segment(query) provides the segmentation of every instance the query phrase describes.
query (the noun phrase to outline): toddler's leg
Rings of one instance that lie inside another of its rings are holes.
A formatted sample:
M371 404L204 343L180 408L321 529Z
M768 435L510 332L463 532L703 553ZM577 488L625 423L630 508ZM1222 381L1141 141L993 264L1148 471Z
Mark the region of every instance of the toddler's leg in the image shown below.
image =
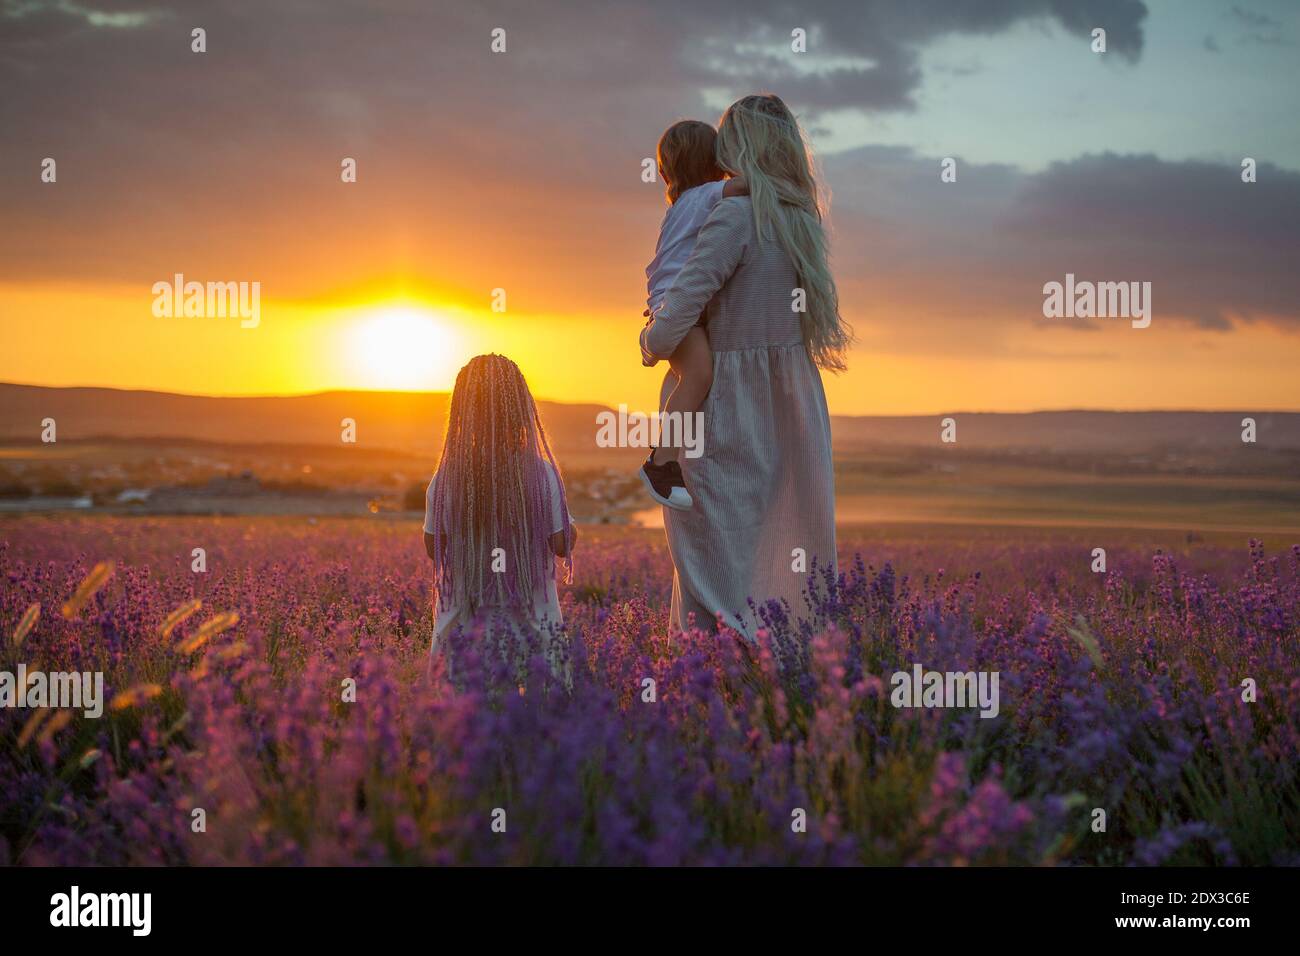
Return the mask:
M670 366L679 379L665 403L665 413L689 414L699 411L712 385L713 373L713 356L706 331L699 325L689 330L669 359ZM679 450L674 447L655 448L652 461L658 466L676 458Z
M687 334L670 358L670 365L678 372L679 382L667 401L666 411L694 412L700 409L712 385L713 371L713 356L706 331L701 326L694 326Z

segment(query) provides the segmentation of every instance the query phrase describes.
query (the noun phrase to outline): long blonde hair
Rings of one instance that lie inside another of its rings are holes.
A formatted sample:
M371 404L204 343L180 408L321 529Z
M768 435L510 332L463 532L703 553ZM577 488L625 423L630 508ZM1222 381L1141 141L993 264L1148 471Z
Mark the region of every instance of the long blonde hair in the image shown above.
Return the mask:
M758 237L775 239L792 261L805 296L806 309L801 316L802 339L811 357L820 368L835 371L845 370L844 353L852 342L852 333L839 314L837 289L828 264L828 245L823 223L824 197L813 173L813 161L795 117L780 98L772 94L754 94L738 100L727 109L719 123L717 153L720 167L734 175L743 175L748 184Z
M563 485L531 393L517 364L502 355L488 354L473 358L458 373L451 401L441 460L434 483L434 565L440 604L464 606L471 614L484 605L530 606L533 588L541 584L552 567L549 545L551 514L560 511L567 540L570 526ZM503 548L506 570L497 574L492 570L493 550ZM551 501L553 484L558 489L559 503ZM555 480L552 484L544 470L553 469ZM571 564L566 557L566 574L571 577Z

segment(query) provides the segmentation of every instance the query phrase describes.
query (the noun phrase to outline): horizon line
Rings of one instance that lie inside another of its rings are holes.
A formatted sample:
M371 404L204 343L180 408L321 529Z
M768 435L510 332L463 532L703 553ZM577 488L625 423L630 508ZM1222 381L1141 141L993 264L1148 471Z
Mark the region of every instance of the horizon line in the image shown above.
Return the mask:
M1239 407L1161 408L1157 407L1129 408L1073 406L1016 410L998 409L968 409L897 413L838 413L831 410L831 418L926 418L950 415L1025 415L1081 413L1123 414L1224 414L1247 413L1254 415L1279 414L1300 414L1300 407L1255 409ZM452 390L330 388L299 392L261 393L225 393L187 392L148 387L132 388L110 385L83 384L71 385L54 385L32 382L0 381L0 387L9 386L55 390L96 390L192 398L219 399L282 399L319 397L336 394L388 395L450 395ZM563 400L534 395L535 401L574 407L592 405L612 410L629 403L611 403L595 399Z

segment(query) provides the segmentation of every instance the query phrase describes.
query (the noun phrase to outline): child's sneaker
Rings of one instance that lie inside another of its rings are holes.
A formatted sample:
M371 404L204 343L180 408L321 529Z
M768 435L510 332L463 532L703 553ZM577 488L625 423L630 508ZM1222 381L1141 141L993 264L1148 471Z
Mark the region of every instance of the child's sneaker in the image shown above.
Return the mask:
M660 504L676 510L690 510L694 504L685 486L680 466L675 459L661 465L654 464L653 452L640 469L638 474L650 495Z

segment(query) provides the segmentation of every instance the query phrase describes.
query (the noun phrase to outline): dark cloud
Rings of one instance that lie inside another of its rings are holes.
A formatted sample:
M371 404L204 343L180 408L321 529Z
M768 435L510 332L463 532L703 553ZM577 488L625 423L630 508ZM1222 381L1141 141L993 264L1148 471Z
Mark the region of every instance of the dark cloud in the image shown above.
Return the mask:
M1022 22L1054 23L1083 42L1100 25L1113 52L1139 57L1146 8L1135 0L1028 0L792 3L773 0L746 2L432 4L386 0L343 2L68 3L0 0L0 195L8 227L0 236L0 279L75 279L148 283L172 273L262 278L268 296L307 296L376 278L378 269L428 278L455 291L510 286L512 305L522 311L626 309L662 211L659 187L639 182L640 164L664 126L683 115L710 117L700 91L778 90L816 127L827 109L906 110L921 83L920 53L926 45L950 35L992 36ZM904 308L917 317L906 334L995 343L988 330L1041 320L1041 285L1064 275L1154 281L1157 323L1176 315L1207 328L1260 319L1300 325L1300 284L1292 247L1300 209L1300 176L1263 164L1256 185L1241 185L1236 168L1122 155L1089 156L1030 175L1010 167L961 164L958 184L940 184L937 159L875 146L825 160L833 191L836 263L847 309L868 328ZM359 184L341 189L337 172L343 155L359 159ZM47 155L59 161L58 187L38 184L38 163ZM802 61L787 51L794 27L808 30L811 53ZM508 54L489 53L489 31L507 28ZM208 53L190 53L190 29L207 29Z
M833 183L849 183L835 193L837 270L861 302L870 302L873 294L888 301L904 300L908 289L921 290L919 310L928 316L931 330L958 330L965 322L985 333L1003 323L1041 322L1042 285L1070 274L1093 281L1151 281L1157 322L1227 330L1237 322L1265 321L1300 330L1300 250L1295 241L1300 218L1300 174L1261 163L1255 184L1243 183L1237 166L1199 162L1168 162L1146 155L1091 154L1035 173L959 162L957 183L940 183L938 158L919 157L907 150L870 147L827 160L827 174Z
M496 25L515 33L514 60L529 70L544 71L553 83L591 90L591 83L615 90L644 85L748 89L778 85L807 111L851 107L867 110L908 109L921 78L917 55L926 44L953 34L992 36L1026 20L1054 22L1083 39L1098 25L1107 28L1110 48L1134 59L1141 53L1146 9L1140 0L991 0L957 3L946 0L829 0L805 5L776 0L697 3L693 0L667 0L642 4L581 0L561 4L536 2L437 4L416 0L341 0L327 4L296 2L249 4L232 0L116 3L67 0L0 0L0 73L34 67L38 57L57 74L48 83L51 107L75 108L77 88L94 77L110 86L165 77L167 68L180 66L176 47L192 26L205 26L212 38L210 71L230 77L236 69L254 69L268 85L283 78L327 86L333 76L381 100L406 82L460 77L462 95L478 83L499 84L501 63L485 61L486 31ZM808 32L811 48L802 58L790 53L790 33L797 27ZM851 64L824 71L816 68L819 55L843 58Z
M1135 0L1029 0L793 3L771 0L745 2L432 4L381 0L330 3L0 1L0 185L8 228L0 236L0 278L77 279L147 283L172 273L262 277L268 295L303 296L374 279L379 268L470 291L507 284L517 309L587 311L626 307L662 210L658 187L639 182L640 163L665 125L682 115L706 115L700 90L777 89L816 126L828 109L906 110L921 82L920 53L928 43L955 34L991 36L1022 22L1055 23L1084 42L1097 25L1106 28L1109 48L1133 59L1141 53L1146 8ZM1041 283L1064 276L1153 281L1156 313L1215 329L1258 318L1300 325L1300 287L1292 242L1300 211L1300 176L1264 164L1255 185L1243 185L1234 167L1108 154L1084 157L1035 174L962 162L957 184L940 184L937 160L902 149L873 147L826 159L833 190L836 264L847 310L868 329L905 307L915 318L905 334L996 346L995 329L1041 320ZM37 183L37 164L47 155L59 159L60 182L54 190ZM340 189L337 164L344 155L359 158L360 183ZM812 53L802 60L789 53L790 29L807 29ZM508 54L489 53L489 31L507 28ZM208 53L190 53L190 30L207 29Z
M757 0L744 5L745 14L712 19L710 12L726 6L711 6L688 13L683 7L681 23L691 23L678 66L693 73L706 85L726 82L736 88L779 88L809 111L837 108L896 110L914 108L913 95L921 82L919 51L939 38L959 34L992 36L1022 21L1055 21L1071 34L1086 39L1097 26L1107 29L1108 48L1133 61L1141 55L1146 6L1138 0L1002 0L995 2L952 3L948 0L912 0L908 3L882 2L839 2L799 5L773 0ZM859 59L859 64L808 77L800 68L804 62L788 56L791 28L808 30L811 50ZM701 23L707 36L735 36L738 43L711 42L708 47L723 54L715 60L724 66L720 73L700 67L699 46L689 38ZM738 47L760 42L774 51L766 56L736 55Z
M1283 25L1281 20L1263 13L1234 4L1225 15L1239 25L1245 27L1248 31L1239 37L1240 43L1266 46L1292 46L1292 40L1283 35Z
M1282 26L1279 21L1265 14L1244 8L1234 3L1229 12L1230 16L1242 23L1251 27L1276 29Z
M1111 48L1137 56L1146 8L1135 0L993 0L955 4L933 0L792 4L784 0L710 1L429 4L426 0L339 0L329 3L198 0L0 0L0 195L8 228L0 239L0 278L70 277L138 282L181 265L246 275L275 258L279 292L307 294L325 274L340 281L361 280L378 253L398 271L436 272L439 260L479 253L482 270L459 271L455 279L476 286L507 268L520 283L537 267L526 256L550 245L546 228L600 209L636 222L647 216L639 166L665 125L682 116L711 117L702 90L734 94L777 88L814 126L827 109L907 110L921 81L918 52L928 43L951 34L993 35L1023 21L1055 22L1082 38L1094 24L1107 25ZM338 189L338 164L344 155L358 158L361 182L347 195ZM60 164L56 189L37 182L38 163L49 156ZM793 28L807 29L812 46L803 59L788 51ZM191 53L189 32L198 25L207 31L207 53ZM489 53L489 32L506 28L508 53ZM593 246L607 252L621 246L603 235Z

